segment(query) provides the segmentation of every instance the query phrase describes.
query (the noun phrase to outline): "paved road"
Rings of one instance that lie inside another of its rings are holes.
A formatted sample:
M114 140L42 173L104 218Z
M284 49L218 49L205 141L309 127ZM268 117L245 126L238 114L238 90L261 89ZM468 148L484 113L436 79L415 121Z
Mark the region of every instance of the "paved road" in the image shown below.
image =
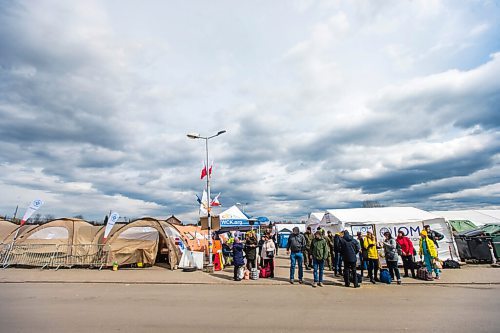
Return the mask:
M66 284L25 283L12 284L0 283L0 332L233 332L362 332L402 331L425 332L497 332L500 325L500 289L499 285L470 287L462 286L431 286L413 285L373 287L366 285L359 289L330 286L314 289L309 286L291 285L258 286L216 285Z

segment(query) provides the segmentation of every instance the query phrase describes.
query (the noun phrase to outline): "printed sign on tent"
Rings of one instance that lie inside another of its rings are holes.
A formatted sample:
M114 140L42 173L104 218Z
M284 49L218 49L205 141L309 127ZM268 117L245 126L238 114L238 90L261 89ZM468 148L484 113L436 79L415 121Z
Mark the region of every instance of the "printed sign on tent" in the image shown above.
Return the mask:
M362 232L361 233L364 237L367 233L369 231L373 233L373 225L351 225L351 234L354 236L356 236L358 232Z

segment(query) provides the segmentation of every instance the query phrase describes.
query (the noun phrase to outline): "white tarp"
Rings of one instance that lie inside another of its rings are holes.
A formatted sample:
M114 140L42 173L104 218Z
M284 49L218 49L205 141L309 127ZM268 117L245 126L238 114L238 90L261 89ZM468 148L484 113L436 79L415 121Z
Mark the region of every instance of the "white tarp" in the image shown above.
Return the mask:
M453 220L467 220L473 223L478 226L480 226L491 223L500 223L500 210L456 210L454 211L432 211L431 213L444 218L448 221Z
M324 212L314 212L310 213L307 221L306 222L306 227L308 227L310 226L312 230L315 230L320 224L325 214Z
M159 235L158 231L154 228L150 227L130 227L121 233L118 237L118 239L141 240L153 241L158 240L159 236Z
M346 229L354 231L351 227L355 225L358 230L362 225L370 226L371 224L374 229L378 241L383 240L383 233L388 230L396 238L399 230L402 230L412 241L418 253L419 239L419 234L424 225L430 225L431 229L443 234L445 238L439 242L438 256L443 260L449 259L453 254L453 258L458 258L457 252L454 245L451 232L444 218L442 218L428 212L412 207L382 207L378 208L364 208L327 210L320 224L324 229L334 232L338 232Z
M47 227L36 232L29 236L27 239L34 240L44 240L63 239L67 239L69 236L68 230L64 227Z
M190 268L195 267L200 270L204 269L203 268L203 264L204 252L200 252L185 250L182 255L181 258L180 262L178 266L180 268Z

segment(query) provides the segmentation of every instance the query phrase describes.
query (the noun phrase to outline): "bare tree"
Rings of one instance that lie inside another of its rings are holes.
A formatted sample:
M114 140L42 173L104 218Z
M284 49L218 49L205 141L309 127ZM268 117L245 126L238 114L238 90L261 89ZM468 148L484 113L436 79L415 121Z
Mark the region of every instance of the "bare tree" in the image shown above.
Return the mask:
M44 223L51 221L55 219L55 216L51 214L45 214L43 220Z
M385 207L378 201L363 201L362 206L364 208L368 208Z

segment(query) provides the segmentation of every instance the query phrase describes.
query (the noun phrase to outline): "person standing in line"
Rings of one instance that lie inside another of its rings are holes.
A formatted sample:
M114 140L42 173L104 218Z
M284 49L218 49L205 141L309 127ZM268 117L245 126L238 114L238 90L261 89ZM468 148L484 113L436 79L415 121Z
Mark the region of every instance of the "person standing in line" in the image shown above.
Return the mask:
M315 236L311 244L310 253L311 251L313 262L313 266L314 272L313 270L314 281L312 287L320 286L321 288L323 285L323 276L325 261L328 257L329 250L328 249L328 245L325 238L323 236L320 231L316 231L314 236Z
M434 242L436 248L438 249L439 247L438 241L442 240L444 239L444 235L436 231L432 230L431 231L430 225L426 225L425 224L424 229L427 233L427 237Z
M331 230L327 231L327 235L325 237L326 243L327 241L328 256L326 260L326 264L328 265L330 271L333 271L333 257L334 259L333 250L333 235L331 231L329 231Z
M300 233L298 227L294 227L290 236L288 240L287 247L287 254L289 254L291 263L290 268L290 283L294 284L295 266L297 262L298 268L298 272L299 284L303 284L303 250L306 245L306 241L304 235Z
M380 281L378 278L379 259L376 242L376 239L372 231L367 231L367 235L364 239L364 247L367 251L368 263L368 273L371 283L376 284L374 283Z
M364 240L361 232L357 232L357 239L360 245L361 249L359 254L360 266L360 271L362 278L364 274L364 270L367 269L367 251L364 247Z
M250 231L246 233L245 246L245 251L247 262L247 269L250 271L252 268L256 268L256 262L257 252L258 242L255 234L254 231Z
M341 254L343 259L344 265L344 270L343 274L345 286L348 287L350 286L350 276L352 276L354 287L358 289L359 285L356 272L356 268L357 256L360 250L360 246L357 240L352 237L346 229L343 236L340 242Z
M389 231L386 231L384 234L385 240L382 242L384 250L386 262L392 279L397 278L397 284L399 285L402 283L400 273L398 267L398 244Z
M265 267L270 266L271 272L270 278L274 278L274 260L276 249L275 245L273 241L269 236L270 235L265 234L262 238L263 238L264 242L262 247L261 256L263 259L263 267Z
M408 237L404 236L403 230L398 232L398 236L396 240L399 245L401 249L401 255L403 263L404 271L404 277L409 277L408 273L409 269L411 272L412 278L416 279L415 270L415 266L413 257L416 253L412 241Z
M340 252L341 250L340 246L341 240L343 236L342 232L338 233L336 233L334 237L334 245L333 243L334 251L334 272L335 276L342 275L342 257Z
M241 279L238 275L238 273L239 269L245 265L243 253L243 244L241 243L239 238L235 238L232 247L233 256L234 272L234 280L237 281L241 281Z
M425 264L428 272L432 274L433 270L435 274L435 279L440 279L440 271L435 265L435 261L438 256L437 249L434 242L429 238L427 233L424 229L421 233L421 236L419 246L419 256L424 259Z
M304 263L305 268L309 270L313 268L312 265L312 258L310 250L313 239L314 239L314 235L312 233L311 228L312 227L308 226L304 235L306 242L306 246L305 246L303 251Z
M265 241L263 237L269 234L266 232L260 238L258 242L258 253L261 254L262 252L263 246ZM262 255L260 255L259 258L259 266L262 267L264 266L264 263Z
M278 241L278 236L277 229L275 223L270 223L270 227L269 238L274 242L276 255L278 255L278 248L279 250Z

